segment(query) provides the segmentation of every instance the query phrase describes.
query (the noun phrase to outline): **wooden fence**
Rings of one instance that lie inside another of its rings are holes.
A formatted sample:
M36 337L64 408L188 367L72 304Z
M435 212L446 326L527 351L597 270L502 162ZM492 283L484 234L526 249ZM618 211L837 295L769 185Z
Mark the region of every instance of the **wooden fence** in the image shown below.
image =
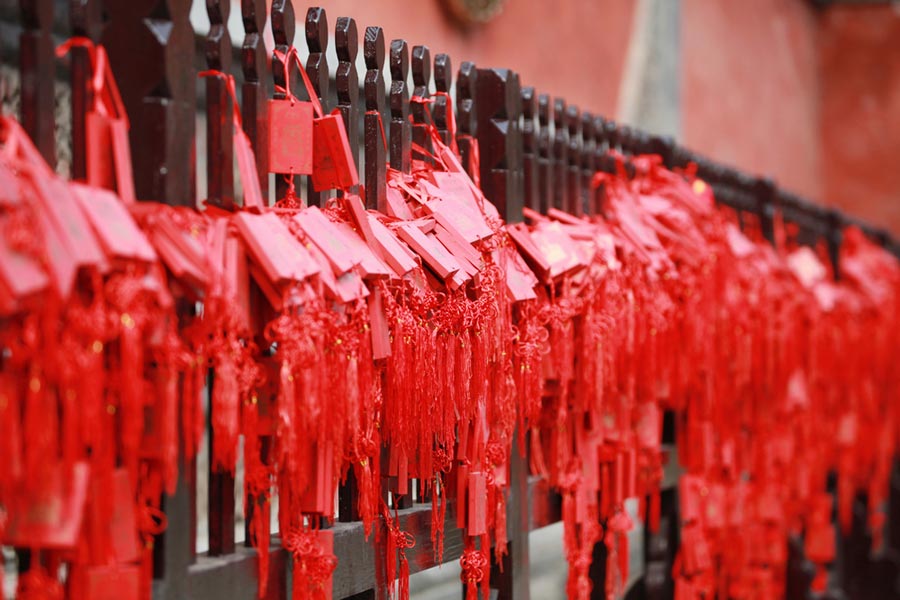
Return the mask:
M308 52L305 68L326 111L339 108L364 180L367 207L384 208L386 163L403 173L410 171L412 143L428 148L427 122L431 118L447 143L455 133L464 166L478 141L481 185L508 223L521 221L523 205L542 212L553 206L575 214L594 213L599 205L589 183L595 171L612 169L608 151L615 148L625 154L659 153L670 167L696 162L701 176L714 185L718 200L735 208L746 225L758 226L771 240L775 207L801 228L800 240L809 243L825 240L835 261L846 217L798 198L770 182L719 165L662 139L618 124L523 84L515 71L462 62L456 70L450 57L400 39L388 42L379 26L361 27L349 16L330 21L323 8L308 8L304 18L290 0L243 0L240 4L244 33L237 56L227 26L232 3L228 0L206 0L210 31L203 42L203 65L196 65L196 38L189 21L190 0L71 0L67 5L51 0L20 0L19 52L21 121L51 165L56 163L54 132L54 11L68 8L68 35L86 37L105 46L129 116L136 196L179 205L195 205L196 180L194 142L199 68L214 69L237 75L243 127L255 151L264 198L269 195L270 181L266 164L267 100L285 78L279 55L267 56L262 33L269 23L278 52L305 45ZM153 596L158 599L251 598L257 594L255 550L235 543L234 477L209 470L208 553L196 554L196 464L183 464L176 494L163 500L169 528L157 539ZM526 458L514 451L508 509L510 551L501 568L492 567L490 582L498 598L529 598L529 532L560 520L560 498L540 479L529 475ZM338 566L334 576L333 598L383 598L387 587L382 547L365 537L354 510L356 492L352 477L340 491L333 533ZM223 78L205 79L207 200L228 209L236 197L232 161L232 101ZM634 573L627 597L672 598L671 564L678 544L677 472L669 465L663 492L661 528L643 542L644 570ZM72 178L85 177L85 106L91 99L89 55L85 48L74 47L71 60ZM417 544L407 552L412 574L436 565L431 540L431 503L412 500L399 507L400 527L414 536ZM895 575L900 519L890 518L888 555L859 566L839 565L845 582L879 573L882 581ZM267 598L284 598L290 593L290 562L274 537ZM464 545L452 507L446 512L444 561L458 560ZM788 588L807 594L810 572L798 550L792 549ZM900 246L888 233L858 224L899 256ZM596 546L592 577L602 582L605 546ZM307 187L307 203L321 206L328 196ZM334 42L338 61L334 80L325 50ZM672 452L675 432L669 422L662 442ZM842 543L844 557L861 541L852 537ZM430 112L410 97L434 99ZM893 490L890 515L896 517L900 500ZM356 64L361 45L366 71L358 74ZM285 185L281 177L274 179L279 197ZM604 594L603 584L593 586L598 597Z

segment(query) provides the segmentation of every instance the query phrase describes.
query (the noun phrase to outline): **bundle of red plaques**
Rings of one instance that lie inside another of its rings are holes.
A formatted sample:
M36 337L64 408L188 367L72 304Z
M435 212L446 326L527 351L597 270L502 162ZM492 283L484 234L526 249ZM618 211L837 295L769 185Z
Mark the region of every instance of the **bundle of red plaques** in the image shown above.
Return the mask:
M245 192L242 208L196 210L135 201L115 84L101 77L89 119L89 185L65 182L52 173L14 119L0 119L0 465L0 541L40 556L18 582L20 598L150 597L154 536L167 526L159 501L175 487L178 465L198 451L208 393L215 470L234 472L243 437L244 495L252 543L260 554L260 594L265 594L272 497L277 494L281 543L293 556L295 597L329 598L336 561L330 529L337 488L351 473L358 491L356 513L385 550L380 556L397 597L409 597L405 551L413 542L395 513L416 480L419 497L431 497L435 546L441 554L446 511L464 533L461 575L471 600L487 590L490 561L506 550L506 501L512 452L528 447L530 468L562 494L570 598L588 598L592 584L588 574L595 543L608 548L606 593L615 594L628 578L626 498L638 498L652 528L659 515L662 413L674 411L680 464L681 544L674 569L678 598L781 598L788 536L802 533L821 588L835 551L826 473L837 470L840 525L847 527L855 491L867 489L877 526L895 444L894 392L900 271L896 260L855 230L845 230L838 277L816 251L793 244L787 231L776 248L737 226L733 215L716 207L710 187L690 172L671 172L652 156L635 158L633 175L599 173L593 178L604 216L577 217L552 208L546 216L527 210L525 223L505 224L435 129L408 174L388 170L386 214L366 209L357 194L358 177L339 116L291 96L271 102L271 170L309 176L314 189L343 191L321 208L301 206L292 185L274 207L264 206L249 145L236 125L236 152ZM103 67L103 49L95 49L94 67Z

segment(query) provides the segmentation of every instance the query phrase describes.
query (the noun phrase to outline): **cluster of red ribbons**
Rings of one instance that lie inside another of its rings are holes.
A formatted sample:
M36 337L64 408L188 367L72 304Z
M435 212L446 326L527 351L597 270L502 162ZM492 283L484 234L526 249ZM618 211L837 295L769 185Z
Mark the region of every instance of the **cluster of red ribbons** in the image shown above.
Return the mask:
M335 559L330 531L336 489L351 473L358 492L356 509L368 535L373 529L397 596L408 598L406 550L415 543L385 502L383 485L394 495L431 497L435 548L441 555L448 504L465 536L461 575L471 600L487 590L490 550L499 559L507 548L506 500L511 452L528 446L531 472L543 475L562 495L570 598L588 598L593 547L604 542L609 552L607 595L619 593L628 577L626 498L640 497L654 527L662 474L662 411L675 411L680 462L688 470L680 485L682 541L675 567L678 597L778 598L783 590L787 535L804 532L808 556L822 567L835 555L826 473L838 471L840 523L848 525L852 495L865 488L878 522L894 446L893 371L900 269L895 260L854 230L846 230L838 279L815 251L794 245L786 229L775 248L714 204L711 189L691 173L664 169L657 157L637 157L634 175L597 173L593 188L604 216L576 217L554 209L544 216L526 209L526 223L505 224L434 129L427 149L417 147L411 174L388 170L386 214L367 209L352 191L359 182L340 119L287 94L270 109L281 142L268 150L280 173L310 174L313 187L343 191L322 208L302 206L291 188L273 208L264 206L247 140L236 134L245 205L236 211L188 209L132 200L125 176L96 177L90 186L58 180L12 118L0 119L0 347L0 507L0 542L35 551L32 569L19 580L21 598L91 598L115 585L120 597L149 597L154 535L166 527L159 498L174 489L180 464L197 452L204 421L202 395L209 390L215 470L234 472L241 435L251 541L260 553L260 595L267 589L271 497L278 494L281 543L293 556L296 597L330 598ZM128 174L128 156L113 141L114 152L88 152L89 172ZM93 107L94 121L116 122L122 114Z

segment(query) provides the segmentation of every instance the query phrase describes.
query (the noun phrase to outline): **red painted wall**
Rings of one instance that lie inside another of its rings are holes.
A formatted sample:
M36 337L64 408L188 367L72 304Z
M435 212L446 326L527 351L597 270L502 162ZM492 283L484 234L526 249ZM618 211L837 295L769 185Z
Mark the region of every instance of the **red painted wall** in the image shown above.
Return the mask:
M817 55L817 17L809 3L801 0L682 0L682 138L686 145L717 160L757 173L770 175L786 187L812 197L822 197L819 141Z
M900 235L900 12L886 6L831 9L822 17L820 37L822 101L820 111L820 126L823 157L824 200L872 222L887 226Z
M683 138L687 145L718 159L754 172L771 175L788 188L900 233L900 11L886 7L839 6L820 11L804 0L707 1L683 0L682 33L682 87Z

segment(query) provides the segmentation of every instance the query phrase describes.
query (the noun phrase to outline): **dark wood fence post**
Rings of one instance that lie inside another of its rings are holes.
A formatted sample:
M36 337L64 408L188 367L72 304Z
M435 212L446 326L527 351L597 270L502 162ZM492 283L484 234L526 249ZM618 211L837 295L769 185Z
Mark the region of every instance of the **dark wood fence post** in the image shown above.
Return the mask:
M522 137L519 128L521 105L521 92L518 74L508 69L479 69L475 95L478 119L478 141L480 149L482 188L486 196L498 209L501 216L509 223L522 222L523 195ZM529 596L529 551L528 544L529 522L528 470L527 461L514 442L510 458L510 485L507 498L507 514L509 551L502 561L502 569L492 560L490 579L492 588L498 589L500 600L527 600Z
M776 188L774 183L771 179L765 178L758 178L754 183L752 189L753 195L757 203L757 213L764 238L771 243L775 243L774 221L776 196Z
M326 13L324 8L317 7L310 7L307 12L305 22L305 35L309 53L306 65L306 70L315 91L325 113L329 111L328 103L329 99L329 84L330 80L326 55L329 37ZM313 188L311 177L309 177L307 187L307 204L313 206L323 206L332 193L329 191L316 192Z
M581 168L581 123L580 112L577 106L569 105L566 112L566 123L568 138L568 150L567 154L568 166L568 190L566 211L577 216L583 215L583 207L581 201L581 183L582 179Z
M366 106L366 112L364 120L365 158L365 177L366 205L368 209L377 209L382 212L386 212L385 199L386 187L385 183L386 169L386 134L383 119L385 108L385 83L383 73L385 57L385 43L382 28L370 26L366 28L364 43L364 54L367 70L364 83L364 91Z
M591 180L595 171L595 157L596 143L594 137L594 116L589 111L583 111L581 119L582 143L581 166L582 173L580 202L583 207L584 212L588 215L595 215L596 207L591 190Z
M538 186L540 212L546 214L549 207L553 205L554 193L554 158L553 154L554 146L550 124L552 119L552 106L549 95L541 94L538 98L538 178L539 182Z
M233 109L227 83L222 77L206 77L207 155L206 159L207 189L207 200L210 204L231 210L235 205L234 197L233 160ZM205 56L208 69L220 71L225 74L230 74L232 50L231 41L227 26L231 5L229 0L208 0L206 4L210 27L206 40Z
M136 0L129 2L109 2L105 4L110 19L102 37L130 120L130 136L137 197L171 204L196 206L195 173L195 147L196 71L194 67L194 34L189 21L190 0Z
M390 89L390 110L391 114L390 133L390 164L392 168L405 173L410 172L411 164L411 127L408 119L409 111L409 96L407 83L409 71L409 54L407 42L401 39L396 39L391 42L390 49L390 71L392 79Z
M568 135L566 125L566 101L560 98L555 98L553 105L553 120L554 138L553 147L554 169L554 180L555 184L552 189L553 197L552 205L558 209L565 210L568 205L567 199L568 193L567 178L568 164L567 160L568 150Z
M271 69L273 82L276 87L273 97L277 99L283 99L287 97L284 93L277 91L278 87L285 88L285 65L283 61L293 46L296 25L294 9L291 0L273 0L271 7L271 28L274 40L274 48L271 60ZM275 197L277 202L284 198L289 186L287 179L291 174L278 172L275 176ZM298 76L289 75L292 84L296 85ZM267 153L267 147L262 147L262 152ZM311 186L311 182L307 181L307 185ZM296 175L294 179L296 184ZM268 127L267 123L264 127Z
M521 96L523 159L524 196L524 205L535 211L541 211L539 191L539 167L538 142L535 121L537 104L536 103L535 89L529 86L521 88Z
M137 198L177 205L196 206L194 149L196 94L194 34L189 21L190 0L136 0L128 2L105 2L109 21L100 39L108 51L111 67L118 84L131 126L130 136ZM196 520L195 497L196 466L194 462L185 460L182 450L177 486L174 496L164 496L162 504L168 523L165 532L156 539L154 547L155 598L184 598L188 596L188 568L194 559ZM191 310L187 305L179 310L185 315Z
M335 31L335 44L339 62L336 74L337 107L342 117L353 157L358 168L358 125L359 109L358 105L359 85L355 61L358 53L358 33L355 19L347 17L339 17L336 22ZM340 486L338 500L338 519L342 522L359 521L358 506L358 490L353 468L348 469L346 482Z
M506 69L478 69L476 92L478 132L477 137L480 149L481 184L486 197L494 203L505 220L513 223L522 221L522 145L519 127L520 107L520 88L517 73Z
M473 165L471 159L476 145L477 127L477 114L475 102L475 88L477 81L477 69L474 63L468 61L461 63L457 77L457 110L458 122L457 141L461 162L471 178L477 181L481 174L473 171Z
M242 111L242 126L255 153L259 181L264 203L269 203L269 182L267 144L268 137L267 122L266 88L263 77L266 70L266 54L263 36L267 14L266 7L266 0L242 0L241 5L242 19L245 34L241 51L243 81L241 93Z
M337 97L337 106L342 117L350 146L351 153L359 172L359 82L356 63L359 47L359 42L357 26L355 20L349 17L341 17L337 19L335 30L335 43L337 56L339 61L335 77ZM358 186L351 190L358 194Z
M592 174L604 170L605 166L608 162L608 144L606 136L606 120L601 116L596 116L593 123L594 143L594 160L592 168ZM596 215L602 214L604 192L601 185L592 193L590 198L591 206L591 214Z
M452 66L450 57L446 54L441 53L436 55L434 59L434 76L436 93L432 111L435 126L444 144L451 146L452 142L451 137L456 133L450 131L450 126L454 119L454 109L448 95L452 85Z
M19 4L23 29L19 37L20 95L20 114L23 127L52 168L56 168L54 104L55 58L51 30L53 22L54 0L20 0Z
M86 130L85 115L93 100L91 77L93 73L88 49L80 46L73 46L70 51L71 59L71 68L70 75L72 104L71 109L72 143L72 155L71 176L73 180L85 180L87 175L86 168ZM72 35L87 38L95 42L99 41L102 26L101 17L101 0L72 0L69 4Z
M241 98L242 127L255 154L258 177L263 203L269 204L267 94L264 76L267 67L266 53L263 37L267 15L266 0L242 0L241 5L242 21L245 34L241 49L241 64L243 75ZM245 529L245 546L252 547L250 524L261 502L268 502L268 498L251 495L246 500ZM267 304L263 293L249 277L251 304L251 315L259 315ZM268 463L268 450L271 444L271 436L261 436L259 460L264 464ZM257 339L258 347L265 347L265 339ZM260 398L260 404L267 402L267 398ZM245 187L248 182L241 182ZM275 583L270 583L270 590Z
M413 96L425 100L430 99L431 57L429 47L422 45L413 46L411 57L411 66L414 85ZM412 136L412 142L429 153L433 152L429 130L431 124L429 116L429 110L423 102L411 102L410 109L413 117ZM419 158L428 163L432 162L428 155L420 155Z
M205 82L206 88L207 146L206 151L207 200L210 204L228 209L234 208L233 152L233 107L227 81L221 77L206 77ZM209 555L216 556L234 552L235 546L234 526L235 522L234 473L224 469L217 469L214 459L214 430L208 425L209 437L208 444L210 460L208 466L208 523ZM227 26L231 5L229 0L209 0L206 4L210 27L206 42L206 60L208 69L220 71L230 75L232 46ZM209 383L210 391L217 384L214 373L210 372ZM209 423L213 423L215 407L210 402Z

